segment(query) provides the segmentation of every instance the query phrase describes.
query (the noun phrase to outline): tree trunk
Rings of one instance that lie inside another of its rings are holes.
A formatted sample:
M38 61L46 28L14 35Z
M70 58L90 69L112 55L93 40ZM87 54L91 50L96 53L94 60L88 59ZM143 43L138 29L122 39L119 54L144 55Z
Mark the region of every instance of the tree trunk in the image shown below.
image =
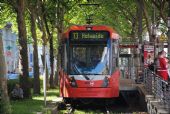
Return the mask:
M168 23L167 21L168 30L167 34L168 40L168 54L170 54L170 28L168 24ZM170 18L170 1L168 1L168 18Z
M51 69L50 80L50 88L53 88L54 86L54 53L53 42L53 38L51 35L49 42L50 40L50 65Z
M58 1L57 12L58 17L57 20L57 25L58 35L57 33L58 37L58 47L57 62L57 75L55 75L56 77L55 76L55 81L56 85L58 85L58 81L59 77L58 79L59 70L61 69L61 58L62 60L61 55L61 41L64 25L63 26L64 14L64 7L61 7L61 4L63 3L59 2Z
M10 111L10 109L9 98L8 98L7 79L6 80L7 73L5 60L3 48L3 43L2 38L0 33L0 114L10 114L11 109Z
M132 26L131 35L133 39L137 39L136 38L137 33L136 35L137 22L138 10L136 8L136 13L135 17L132 17Z
M52 29L51 32L52 30L51 34L48 26L48 23L46 18L46 14L43 15L44 22L48 36L50 47L50 65L51 71L49 83L50 84L50 88L54 88L54 55L53 40L53 33L52 35L53 31ZM43 4L42 7L43 12L45 12L45 8ZM53 27L52 28L53 30Z
M30 9L31 11L31 15L30 13L31 19L31 31L34 42L33 45L34 49L33 53L34 63L34 85L33 86L34 90L34 94L40 94L40 85L39 70L39 65L38 56L37 41L36 29L35 18L35 13L33 12L36 12L32 9Z
M151 23L149 19L149 16L147 10L145 6L145 3L143 1L143 9L144 15L146 22L147 29L149 34L150 41L154 41L153 37L152 36L151 27Z
M38 0L38 6L39 6L38 10L38 14L39 18L38 16L38 22L39 26L38 26L40 30L42 33L43 48L43 56L42 54L43 60L42 58L44 70L45 70L45 64L46 66L45 60L45 56L46 52L45 51L47 50L44 50L47 44L46 29L44 24L44 20L43 16L45 12L44 13L42 7L43 9L43 1L42 0ZM48 79L48 67L46 67L46 71L43 72L46 72L46 85L49 86Z
M143 33L142 26L143 12L143 4L142 0L138 0L138 34L139 42L142 43L142 31Z
M59 77L59 72L61 69L61 58L62 60L61 56L61 52L62 54L61 49L61 34L62 34L60 30L58 30L58 48L57 61L57 75L55 75L55 84L58 85L58 80L59 82L58 78L59 79L58 75Z
M20 82L22 88L24 92L24 98L29 98L31 97L30 84L28 78L29 78L28 65L28 57L27 46L27 42L26 29L24 15L25 17L25 10L24 6L25 8L24 0L18 0L17 5L18 6L16 10L17 12L17 19L19 35L20 52L21 61L22 69L22 73L20 79L21 79Z
M46 77L45 75L46 79L46 83L47 87L46 88L50 87L49 86L48 79L48 71L47 60L45 60L46 58L46 49L47 51L46 47L47 49L46 42L46 34L44 24L42 21L42 29L43 27L42 32L43 36L42 34L43 46L43 56L42 54L43 58L42 61L43 59L43 66L45 71L43 72L46 72ZM45 66L46 64L46 68L45 70Z
M142 36L143 28L142 27L143 23L142 25L143 13L143 1L142 0L138 0L137 3L138 10L137 8L138 12L137 17L138 22L138 26L137 35L139 40L138 44L139 42L138 46L140 43L142 46ZM142 49L138 49L138 61L137 59L138 68L137 72L138 74L137 75L137 79L140 77L138 77L140 74L139 73L141 72L143 64L142 66L142 60L143 56L142 53Z

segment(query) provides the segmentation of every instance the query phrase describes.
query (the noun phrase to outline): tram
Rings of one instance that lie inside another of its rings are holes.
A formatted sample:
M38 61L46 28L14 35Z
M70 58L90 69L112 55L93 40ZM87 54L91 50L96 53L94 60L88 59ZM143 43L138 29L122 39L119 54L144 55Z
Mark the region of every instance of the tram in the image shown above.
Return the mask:
M109 26L99 25L83 25L81 26L75 25L70 27L69 27L67 31L63 33L61 50L62 57L61 62L62 63L61 68L59 72L60 88L60 96L64 98L64 100L77 99L84 99L95 98L99 99L106 98L114 98L119 96L119 83L120 71L118 66L119 50L119 36L117 32Z

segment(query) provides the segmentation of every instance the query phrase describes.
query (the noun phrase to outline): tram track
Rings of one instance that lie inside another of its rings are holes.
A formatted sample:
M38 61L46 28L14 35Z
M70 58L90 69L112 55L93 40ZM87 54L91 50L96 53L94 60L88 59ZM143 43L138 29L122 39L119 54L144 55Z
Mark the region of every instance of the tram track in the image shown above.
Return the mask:
M75 108L75 107L70 104L67 104L66 107L67 111L66 114L74 114Z
M137 96L136 97L133 95L139 95L135 93L130 93L134 96L133 97L129 97L132 95L128 94L129 95L120 95L120 97L116 99L106 99L103 101L98 102L100 101L94 99L94 101L89 102L88 100L84 100L84 102L80 102L80 100L76 102L72 102L71 104L67 104L61 103L61 104L66 107L61 108L57 108L59 109L57 114L90 114L147 114L146 111L146 109L140 103ZM126 96L127 98L125 101L124 97ZM89 103L84 103L86 101ZM57 107L61 107L63 106L59 106ZM126 101L129 100L128 102Z
M114 105L112 106L92 106L94 105L86 106L88 105L84 106L84 105L73 106L69 104L66 104L66 107L63 109L58 108L57 113L55 114L80 114L78 113L85 114L148 114L144 111L139 111L133 110L135 111L131 110L131 111L126 108L128 107L122 108L124 107L114 107Z
M110 114L110 111L108 107L106 106L105 105L105 110L104 114Z
M137 111L131 112L123 112L125 111L121 112L116 112L112 110L108 109L102 109L106 111L98 111L95 109L92 110L94 111L88 110L82 109L84 110L80 109L82 110L78 109L68 109L70 110L61 111L61 110L54 114L80 114L78 113L85 114L149 114L146 112L135 112Z

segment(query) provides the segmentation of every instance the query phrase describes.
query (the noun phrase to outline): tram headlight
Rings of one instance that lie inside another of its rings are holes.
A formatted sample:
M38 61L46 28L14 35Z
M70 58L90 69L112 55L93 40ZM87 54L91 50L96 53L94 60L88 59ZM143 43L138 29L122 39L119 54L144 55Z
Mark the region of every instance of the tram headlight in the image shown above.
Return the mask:
M71 81L69 81L71 86L73 87L77 87L77 85L76 81L74 77L70 77L69 80Z
M109 77L105 76L104 81L103 79L102 87L107 87L109 84Z

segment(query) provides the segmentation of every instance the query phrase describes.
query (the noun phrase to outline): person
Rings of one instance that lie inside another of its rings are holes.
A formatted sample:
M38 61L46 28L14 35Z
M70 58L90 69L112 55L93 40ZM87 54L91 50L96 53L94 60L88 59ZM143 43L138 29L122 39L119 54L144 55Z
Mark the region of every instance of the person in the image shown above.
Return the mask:
M155 58L156 64L156 72L157 74L157 70L160 69L159 59L161 55L161 52L158 52L158 56Z
M19 84L16 84L15 87L12 92L12 99L23 99L23 92L22 87L21 89Z
M154 60L150 65L148 65L149 70L153 71L154 72L157 74L157 69L161 68L160 67L159 62L159 58L161 54L161 52L158 52L158 54L156 58Z
M146 61L146 64L148 64L148 66L152 64L154 62L153 59L153 54L150 53L150 55L149 53Z
M169 75L168 81L170 84L170 54L167 55L168 63L168 77Z
M152 70L150 71L155 72L156 68L154 67L156 67L157 59L156 57L154 60L154 62L153 62L148 66L149 70Z
M168 59L166 57L166 53L163 49L160 53L160 56L158 57L158 61L157 74L161 77L162 77L163 80L168 81Z

